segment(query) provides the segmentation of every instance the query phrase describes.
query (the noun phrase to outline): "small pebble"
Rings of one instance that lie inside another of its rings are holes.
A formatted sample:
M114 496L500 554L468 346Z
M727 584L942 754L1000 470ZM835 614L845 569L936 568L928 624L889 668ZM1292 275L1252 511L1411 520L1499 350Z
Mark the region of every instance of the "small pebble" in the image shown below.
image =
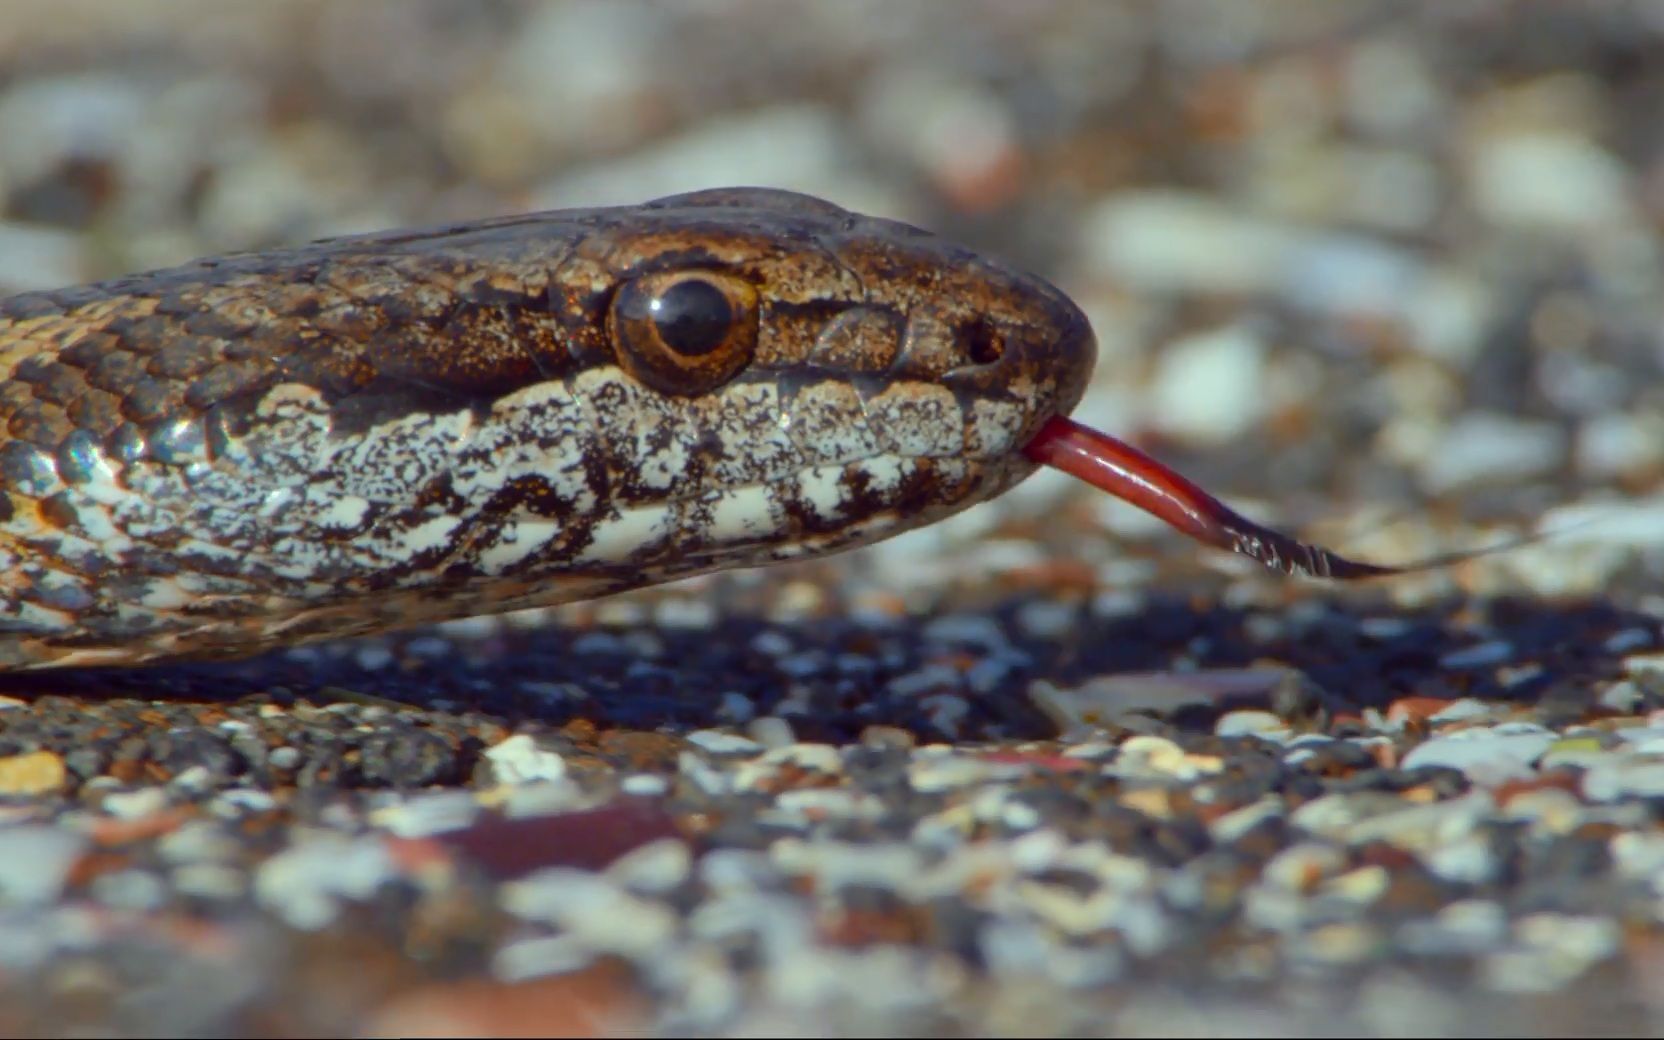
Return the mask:
M53 752L43 750L0 758L0 795L40 795L59 790L65 785L68 775L63 759Z
M718 730L697 730L686 735L687 742L710 754L723 755L754 754L764 751L764 746L755 740Z
M517 733L484 752L484 758L490 763L495 780L502 785L561 780L566 776L566 763L558 753L538 747L531 736Z
M654 774L633 774L621 780L620 787L623 792L630 795L642 797L661 797L669 791L669 783L664 777Z
M776 716L764 716L751 721L747 727L748 736L766 749L778 749L792 744L796 738L790 721Z
M1264 735L1287 733L1288 726L1285 720L1271 712L1252 710L1240 710L1223 714L1216 723L1214 730L1217 735L1224 737L1242 736L1251 734Z
M26 824L0 827L0 905L45 904L57 898L67 883L70 870L86 849L86 839L70 831L42 825Z

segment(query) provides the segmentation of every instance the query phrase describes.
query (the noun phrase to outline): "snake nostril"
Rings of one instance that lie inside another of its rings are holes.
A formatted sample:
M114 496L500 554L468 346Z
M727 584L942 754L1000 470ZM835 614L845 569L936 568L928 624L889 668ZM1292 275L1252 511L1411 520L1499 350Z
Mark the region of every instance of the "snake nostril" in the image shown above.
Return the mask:
M967 351L971 363L978 365L988 365L997 362L1004 356L1006 345L1004 333L986 318L978 318L968 325L964 332Z

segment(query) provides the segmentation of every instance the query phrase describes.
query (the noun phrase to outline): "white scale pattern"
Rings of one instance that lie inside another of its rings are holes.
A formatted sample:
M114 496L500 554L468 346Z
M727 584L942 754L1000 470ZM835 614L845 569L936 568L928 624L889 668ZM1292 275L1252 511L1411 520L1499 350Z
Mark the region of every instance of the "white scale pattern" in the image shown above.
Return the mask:
M182 573L155 577L118 607L122 616L167 626L179 610L218 603L255 611L279 602L327 602L356 583L392 573L400 586L419 591L451 562L464 558L485 574L558 577L570 565L627 565L655 546L661 551L648 568L664 573L718 563L726 546L741 547L759 562L865 542L932 517L880 514L848 523L848 475L861 473L869 496L893 495L927 456L944 478L984 474L982 466L959 455L1006 456L1021 422L1019 408L981 401L967 417L949 391L929 384L903 382L866 401L845 383L821 383L786 402L770 381L739 382L696 400L666 400L613 368L598 368L566 381L543 382L504 397L483 418L470 411L400 417L353 436L333 435L328 406L318 390L293 384L272 389L256 410L258 424L211 465L206 456L174 466L148 462L126 467L101 455L91 480L59 489L77 521L54 548L64 557L125 561L140 549L199 561ZM592 522L591 539L574 555L568 523L523 509L506 516L484 516L490 498L512 482L534 477L543 480L569 516ZM30 598L55 590L97 599L98 591L79 573L38 573ZM836 530L794 540L778 538L790 525L783 494ZM424 487L444 476L465 508L459 513L412 508ZM604 502L589 481L597 457L633 475L629 501L615 481ZM17 602L12 616L49 627L68 627L71 617L51 603ZM554 581L502 595L517 606L568 598ZM678 543L693 530L705 544L697 559L677 561ZM0 526L0 536L36 533L36 520L22 516Z

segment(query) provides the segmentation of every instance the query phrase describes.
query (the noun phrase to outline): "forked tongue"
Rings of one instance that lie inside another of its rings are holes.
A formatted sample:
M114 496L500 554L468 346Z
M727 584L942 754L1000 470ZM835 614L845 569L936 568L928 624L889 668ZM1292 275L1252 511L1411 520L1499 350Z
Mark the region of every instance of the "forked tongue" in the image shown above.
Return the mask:
M1394 567L1350 560L1320 546L1308 544L1243 517L1192 482L1128 444L1063 417L1050 418L1023 451L1032 461L1061 470L1136 506L1204 544L1239 553L1285 573L1348 580L1407 573L1439 567L1491 552L1506 546L1443 555Z

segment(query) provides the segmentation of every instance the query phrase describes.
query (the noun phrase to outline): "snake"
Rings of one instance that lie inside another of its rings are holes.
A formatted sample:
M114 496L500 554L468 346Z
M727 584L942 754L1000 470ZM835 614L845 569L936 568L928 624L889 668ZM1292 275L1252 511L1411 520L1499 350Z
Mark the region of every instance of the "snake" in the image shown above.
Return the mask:
M246 656L279 647L598 597L698 574L846 551L933 522L1002 493L1044 465L1072 472L1150 510L1195 537L1289 571L1350 578L1395 570L1347 560L1250 522L1134 448L1068 420L1091 378L1097 343L1082 309L1051 283L922 229L779 188L715 188L630 205L548 211L217 256L101 282L0 298L0 671Z

